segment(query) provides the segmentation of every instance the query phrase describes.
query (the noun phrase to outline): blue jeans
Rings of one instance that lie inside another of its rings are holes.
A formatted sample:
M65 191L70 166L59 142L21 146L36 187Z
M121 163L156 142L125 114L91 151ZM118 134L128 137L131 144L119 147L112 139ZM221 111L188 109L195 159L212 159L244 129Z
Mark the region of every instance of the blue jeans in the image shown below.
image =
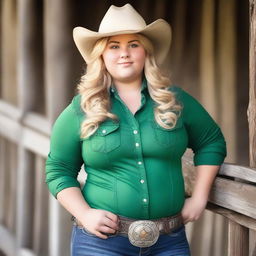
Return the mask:
M74 225L73 228L71 240L71 256L135 256L189 256L190 254L189 245L187 240L185 231L185 227L183 226L174 231L170 234L164 235L160 235L158 241L153 245L149 247L145 248L140 248L132 245L129 241L128 237L121 235L116 235L110 236L106 239L99 238L80 227Z

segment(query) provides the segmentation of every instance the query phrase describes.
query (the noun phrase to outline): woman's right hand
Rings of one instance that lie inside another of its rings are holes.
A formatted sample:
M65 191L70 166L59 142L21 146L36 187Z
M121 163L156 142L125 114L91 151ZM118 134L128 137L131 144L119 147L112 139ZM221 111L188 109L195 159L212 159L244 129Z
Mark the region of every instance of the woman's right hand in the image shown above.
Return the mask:
M98 237L103 239L107 239L109 237L103 233L106 233L113 234L118 230L119 222L118 216L110 212L105 210L89 208L84 213L82 219L80 219L80 221L85 229L87 230Z

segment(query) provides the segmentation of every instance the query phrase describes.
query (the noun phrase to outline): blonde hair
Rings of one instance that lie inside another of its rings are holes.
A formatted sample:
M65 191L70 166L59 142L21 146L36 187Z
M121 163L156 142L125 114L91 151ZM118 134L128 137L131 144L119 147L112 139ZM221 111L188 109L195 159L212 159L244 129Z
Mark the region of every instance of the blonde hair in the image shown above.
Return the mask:
M78 91L81 96L81 107L87 116L81 125L81 138L87 138L95 133L101 123L108 118L118 121L117 116L110 112L110 100L109 89L113 80L105 67L105 65L101 56L108 42L108 38L102 38L97 41L90 56L90 60L87 64L86 73L81 77L81 81L78 85ZM146 53L146 57L144 69L144 73L147 80L149 93L154 102L157 103L154 109L154 114L156 122L162 127L168 129L173 128L176 124L181 107L176 101L175 96L169 89L171 83L170 79L162 74L156 63L154 56L153 47L150 41L144 36L140 34L136 34L138 37L140 42L145 49Z

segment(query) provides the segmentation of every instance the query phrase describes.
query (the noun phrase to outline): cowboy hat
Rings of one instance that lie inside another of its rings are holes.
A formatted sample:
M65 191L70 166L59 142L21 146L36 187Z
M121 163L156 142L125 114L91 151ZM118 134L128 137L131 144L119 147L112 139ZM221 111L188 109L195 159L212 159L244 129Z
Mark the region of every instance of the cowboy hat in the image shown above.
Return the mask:
M73 31L73 36L75 43L85 62L89 61L90 54L97 40L101 38L106 37L122 34L128 34L139 33L147 37L152 43L154 47L154 52L157 63L160 65L163 63L169 50L171 41L171 29L169 24L163 19L159 19L146 26L144 19L140 15L130 4L126 4L125 6L119 7L112 5L110 7L103 18L100 24L98 32L92 31L88 29L81 27L75 27Z

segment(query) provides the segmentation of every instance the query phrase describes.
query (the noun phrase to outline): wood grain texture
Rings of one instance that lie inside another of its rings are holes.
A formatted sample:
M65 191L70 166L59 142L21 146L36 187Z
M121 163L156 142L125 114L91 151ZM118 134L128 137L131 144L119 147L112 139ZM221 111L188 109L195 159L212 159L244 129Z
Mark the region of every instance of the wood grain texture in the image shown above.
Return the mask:
M249 146L250 162L250 166L252 167L256 167L256 112L256 1L254 0L250 0L250 37L249 54L250 62L249 79L250 83L249 96L248 117L249 127L249 139L250 143Z
M229 223L229 229L228 234L229 232L228 245L228 256L248 256L249 250L249 242L248 244L249 238L249 230L246 228L230 220Z

